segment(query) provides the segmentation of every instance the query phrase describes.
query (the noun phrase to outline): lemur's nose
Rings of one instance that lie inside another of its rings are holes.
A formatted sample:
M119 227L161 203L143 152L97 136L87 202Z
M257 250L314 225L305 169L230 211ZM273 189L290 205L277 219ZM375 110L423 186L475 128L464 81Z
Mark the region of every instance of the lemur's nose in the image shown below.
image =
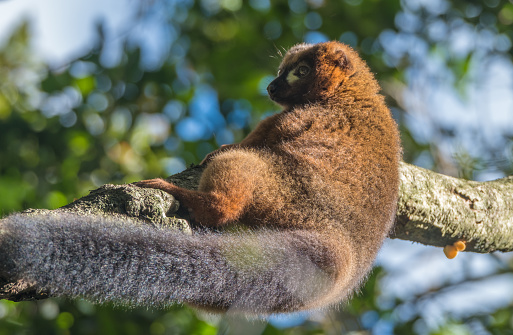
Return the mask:
M270 83L267 88L268 93L272 95L273 94L276 92L276 85L273 80L273 82Z

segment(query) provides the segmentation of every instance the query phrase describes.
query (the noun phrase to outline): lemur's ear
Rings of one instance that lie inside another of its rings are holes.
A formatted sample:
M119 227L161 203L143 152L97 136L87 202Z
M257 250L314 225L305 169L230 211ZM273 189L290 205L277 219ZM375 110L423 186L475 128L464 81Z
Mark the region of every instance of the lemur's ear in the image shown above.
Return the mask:
M338 66L339 66L345 71L347 75L350 75L354 73L354 67L352 63L347 56L345 52L341 49L337 49L334 53L335 60Z

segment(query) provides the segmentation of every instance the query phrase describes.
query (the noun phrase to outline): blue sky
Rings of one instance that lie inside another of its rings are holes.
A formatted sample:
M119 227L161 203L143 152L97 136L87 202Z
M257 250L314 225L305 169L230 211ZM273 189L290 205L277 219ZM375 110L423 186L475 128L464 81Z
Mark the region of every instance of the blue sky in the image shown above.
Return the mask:
M88 51L88 47L93 43L95 35L94 29L96 20L103 19L106 24L108 34L113 38L118 34L122 34L125 28L130 26L131 19L135 15L134 11L137 7L138 2L133 0L111 0L105 1L99 0L77 1L53 0L5 0L0 2L0 44L16 28L24 18L31 22L35 50L52 65L56 66L66 63L70 58L77 57Z

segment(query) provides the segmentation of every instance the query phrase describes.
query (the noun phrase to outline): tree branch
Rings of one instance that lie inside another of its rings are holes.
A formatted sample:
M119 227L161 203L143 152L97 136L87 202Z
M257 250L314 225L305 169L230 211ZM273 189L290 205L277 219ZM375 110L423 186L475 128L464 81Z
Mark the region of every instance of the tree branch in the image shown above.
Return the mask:
M423 244L442 247L461 239L467 242L467 251L486 253L497 251L513 251L513 176L493 181L479 182L464 180L443 175L402 162L400 169L401 175L400 196L395 227L391 237L418 242Z
M398 204L396 223L391 237L442 247L461 239L467 242L467 251L486 253L494 251L513 251L513 176L490 182L474 182L446 176L405 163L401 163L400 171L401 175L400 196ZM188 217L187 212L179 208L179 203L170 195L160 190L140 188L132 185L105 185L86 196L56 210L27 210L25 215L57 215L63 212L70 212L82 215L106 215L124 218L128 217L139 221L143 224L163 225L188 233L193 233L187 221ZM11 282L0 275L0 299L8 299L13 301L42 299L48 297L48 293L38 289L35 285L23 281ZM167 179L179 186L196 190L203 167L194 166Z

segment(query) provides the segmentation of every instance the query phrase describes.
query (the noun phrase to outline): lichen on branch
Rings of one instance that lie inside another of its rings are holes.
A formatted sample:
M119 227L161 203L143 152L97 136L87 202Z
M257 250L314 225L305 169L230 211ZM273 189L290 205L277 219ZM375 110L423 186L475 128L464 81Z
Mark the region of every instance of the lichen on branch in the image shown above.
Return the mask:
M455 178L443 175L402 162L400 169L401 173L400 196L397 212L396 223L391 237L442 247L451 244L458 240L466 240L466 251L485 253L496 251L513 251L513 176L493 181L479 182Z

